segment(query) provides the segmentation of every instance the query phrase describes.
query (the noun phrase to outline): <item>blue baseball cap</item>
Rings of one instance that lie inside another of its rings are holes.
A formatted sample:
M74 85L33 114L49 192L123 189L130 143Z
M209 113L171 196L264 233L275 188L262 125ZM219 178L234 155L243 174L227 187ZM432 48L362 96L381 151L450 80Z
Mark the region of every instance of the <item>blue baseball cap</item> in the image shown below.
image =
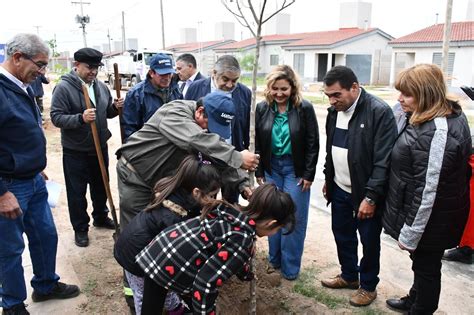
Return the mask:
M229 139L231 136L231 122L235 115L235 106L233 101L228 94L221 92L213 92L205 96L203 100L204 108L208 118L208 131L219 135L225 139Z
M173 62L172 57L166 54L160 53L158 53L153 56L150 61L150 68L160 75L175 73L175 70L173 66Z

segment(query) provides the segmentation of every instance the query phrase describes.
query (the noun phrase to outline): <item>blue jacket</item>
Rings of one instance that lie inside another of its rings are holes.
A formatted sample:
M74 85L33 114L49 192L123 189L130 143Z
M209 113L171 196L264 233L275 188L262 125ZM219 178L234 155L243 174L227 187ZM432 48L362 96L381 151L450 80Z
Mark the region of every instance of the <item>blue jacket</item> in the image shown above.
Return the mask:
M236 114L234 119L232 122L232 145L239 151L248 149L249 145L250 121L251 99L251 90L241 83L237 83L236 89L232 92L232 97L235 107ZM205 79L194 81L187 90L185 99L197 101L199 98L203 97L211 92L211 77Z
M49 80L42 74L40 74L30 85L31 89L32 88L34 96L37 97L42 97L44 94L43 83L45 84L49 84Z
M41 117L35 102L32 90L28 87L28 95L18 86L2 74L0 74L0 195L3 195L7 190L4 183L1 179L12 178L25 179L32 178L42 171L46 166L46 139L43 132L42 126Z
M125 139L128 139L129 136L143 127L144 123L148 121L151 116L164 104L177 99L182 99L182 95L178 88L177 84L171 84L165 99L163 99L161 94L152 84L148 78L147 79L139 83L127 93L124 104L123 110L122 123Z

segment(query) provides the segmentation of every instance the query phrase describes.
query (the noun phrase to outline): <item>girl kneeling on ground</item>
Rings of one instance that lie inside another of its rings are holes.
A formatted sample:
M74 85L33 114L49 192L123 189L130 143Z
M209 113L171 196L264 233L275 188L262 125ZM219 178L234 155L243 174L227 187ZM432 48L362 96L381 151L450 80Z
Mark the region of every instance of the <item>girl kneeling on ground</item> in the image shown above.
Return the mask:
M188 156L183 160L174 176L164 178L157 182L154 189L155 195L154 200L125 227L115 245L114 255L119 264L124 268L128 280L133 292L136 314L141 314L144 274L142 270L135 262L135 256L148 245L155 236L166 228L177 223L193 217L199 216L202 206L214 199L220 188L220 176L216 169L209 162L195 156ZM166 305L166 310L182 309L180 299L174 294L169 294Z
M205 314L215 314L215 303L218 293L217 289L226 280L235 274L242 280L250 280L254 277L250 270L249 262L254 252L256 236L262 237L272 235L284 226L288 232L292 233L295 223L295 206L289 194L278 190L274 184L264 184L256 189L250 198L248 206L238 209L224 201L211 201L203 208L201 217L188 220L177 224L168 228L155 237L147 247L137 255L136 260L145 273L145 278L142 314L158 314L162 310L167 291L172 290L181 294L191 296L194 313Z

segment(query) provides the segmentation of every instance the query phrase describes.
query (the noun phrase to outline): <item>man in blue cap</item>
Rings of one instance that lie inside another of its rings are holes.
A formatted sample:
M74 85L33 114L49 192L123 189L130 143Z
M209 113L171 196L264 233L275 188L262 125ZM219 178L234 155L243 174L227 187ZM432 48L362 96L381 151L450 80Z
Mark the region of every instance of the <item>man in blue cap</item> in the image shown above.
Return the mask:
M142 81L127 93L125 100L122 119L122 124L124 131L125 141L132 134L143 127L144 123L148 121L153 114L164 104L177 99L181 99L182 95L177 86L171 85L171 77L175 72L172 57L166 54L158 53L151 58L150 63L150 68L147 74L146 80Z

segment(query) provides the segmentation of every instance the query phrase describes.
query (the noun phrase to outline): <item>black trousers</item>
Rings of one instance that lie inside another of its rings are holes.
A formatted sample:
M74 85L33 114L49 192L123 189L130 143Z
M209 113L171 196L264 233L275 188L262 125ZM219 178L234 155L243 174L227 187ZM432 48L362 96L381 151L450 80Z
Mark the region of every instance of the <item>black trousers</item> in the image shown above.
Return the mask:
M107 197L97 156L91 153L77 151L63 148L63 167L65 179L70 220L73 227L74 231L87 231L89 226L90 217L87 213L87 201L86 197L87 185L89 185L91 198L93 206L92 218L97 222L103 221L107 216L109 211L106 205ZM106 168L108 168L108 154L107 149L102 148Z
M153 280L147 276L145 276L144 285L144 289L142 303L141 315L161 315L163 310L166 297L168 290L163 287L159 285Z
M414 273L414 282L409 293L409 300L412 305L409 314L418 315L432 314L437 311L441 288L441 259L445 250L438 250L430 251L417 249L409 256L412 260L412 269Z

